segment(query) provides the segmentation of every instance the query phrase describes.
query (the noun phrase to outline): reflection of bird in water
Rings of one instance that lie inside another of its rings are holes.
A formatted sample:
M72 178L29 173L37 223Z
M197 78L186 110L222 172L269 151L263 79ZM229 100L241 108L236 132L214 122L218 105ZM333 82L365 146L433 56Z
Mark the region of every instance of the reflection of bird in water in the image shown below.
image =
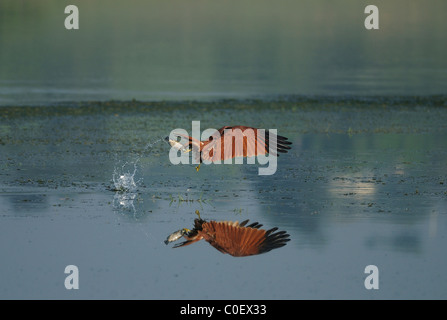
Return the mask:
M186 228L184 228L179 230L178 230L169 235L165 241L165 244L167 244L169 243L177 240L183 236L187 233L191 231L190 230Z
M203 160L212 162L221 161L238 157L249 157L268 154L269 153L274 156L278 156L277 152L286 153L290 148L291 142L287 141L288 138L274 134L268 131L262 132L263 130L245 126L225 126L218 130L205 141L200 141L189 136L181 134L176 134L188 139L187 143L182 145L178 142L167 137L165 139L173 147L184 152L189 152L194 149L197 153L199 165L195 168L198 171ZM273 150L269 150L270 145Z
M259 229L262 225L256 222L247 226L248 220L242 222L222 221L206 221L201 219L199 211L195 211L199 218L194 220L194 228L188 232L183 231L179 233L182 229L173 233L177 235L181 233L186 240L183 242L174 246L174 248L185 246L204 239L221 252L229 254L237 257L261 254L283 246L290 240L289 235L284 231L276 232L276 227L269 230ZM175 236L176 240L181 237Z

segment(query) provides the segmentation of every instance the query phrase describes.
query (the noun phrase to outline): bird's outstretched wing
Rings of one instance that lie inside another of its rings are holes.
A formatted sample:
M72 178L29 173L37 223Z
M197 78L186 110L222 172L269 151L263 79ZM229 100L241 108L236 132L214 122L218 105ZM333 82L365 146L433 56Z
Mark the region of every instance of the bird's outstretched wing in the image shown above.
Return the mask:
M202 160L207 160L212 162L225 160L237 157L249 157L261 155L270 154L277 157L278 153L286 153L290 148L291 142L285 137L276 135L271 132L251 127L241 126L225 126L218 130L203 145L201 154Z
M290 240L288 235L285 231L275 232L278 228L274 228L267 231L259 228L261 225L256 222L248 226L245 226L248 220L242 223L227 221L219 221L221 222L211 221L207 222L202 225L202 230L198 232L202 237L214 247L221 252L229 254L237 257L261 254L283 246Z

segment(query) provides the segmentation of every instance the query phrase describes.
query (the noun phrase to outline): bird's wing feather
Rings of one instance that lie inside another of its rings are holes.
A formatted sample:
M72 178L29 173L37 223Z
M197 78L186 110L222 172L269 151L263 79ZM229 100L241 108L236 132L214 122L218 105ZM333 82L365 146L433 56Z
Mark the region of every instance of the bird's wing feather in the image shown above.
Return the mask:
M240 126L235 126L231 127L227 126L216 131L205 144L202 149L201 155L203 160L214 162L239 157L249 157L268 154L269 153L273 156L277 156L277 152L286 153L290 148L291 142L287 141L286 137L276 135L271 132L258 129L252 127ZM271 144L273 150L268 150Z
M257 146L260 151L266 150L262 142L259 148L256 143L257 128L254 128L241 126L227 127L220 128L213 136L211 140L202 148L202 159L213 162L220 161L237 157L250 157L259 154L256 150Z

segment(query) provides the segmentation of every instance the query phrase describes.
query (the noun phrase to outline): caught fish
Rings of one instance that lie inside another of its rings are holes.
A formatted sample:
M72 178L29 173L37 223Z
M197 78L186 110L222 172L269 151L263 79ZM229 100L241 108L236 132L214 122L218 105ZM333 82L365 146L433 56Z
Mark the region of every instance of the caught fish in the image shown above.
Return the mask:
M177 241L177 240L190 231L189 229L185 228L178 230L169 235L165 241L164 241L166 245L170 243L171 242Z

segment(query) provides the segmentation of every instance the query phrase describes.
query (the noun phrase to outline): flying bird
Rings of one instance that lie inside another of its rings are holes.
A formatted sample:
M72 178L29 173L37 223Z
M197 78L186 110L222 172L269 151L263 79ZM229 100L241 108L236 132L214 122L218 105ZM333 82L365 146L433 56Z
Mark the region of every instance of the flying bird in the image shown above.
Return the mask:
M216 162L239 157L249 157L268 154L279 157L279 153L285 153L292 148L290 146L292 143L287 138L273 133L267 130L263 130L251 127L243 126L224 126L209 137L208 140L200 141L192 137L181 134L176 134L187 139L186 143L182 144L177 141L172 140L167 137L164 139L173 147L184 152L189 152L193 150L196 152L197 160L199 164L196 168L198 172L203 161Z
M194 228L188 232L181 232L186 241L185 241L174 246L173 248L183 247L204 239L220 252L237 257L247 256L261 254L286 245L289 240L289 235L284 231L278 231L276 227L268 230L260 229L263 225L256 222L247 225L250 220L246 220L240 223L237 221L206 221L201 219L199 211L195 210L198 218L194 220Z

